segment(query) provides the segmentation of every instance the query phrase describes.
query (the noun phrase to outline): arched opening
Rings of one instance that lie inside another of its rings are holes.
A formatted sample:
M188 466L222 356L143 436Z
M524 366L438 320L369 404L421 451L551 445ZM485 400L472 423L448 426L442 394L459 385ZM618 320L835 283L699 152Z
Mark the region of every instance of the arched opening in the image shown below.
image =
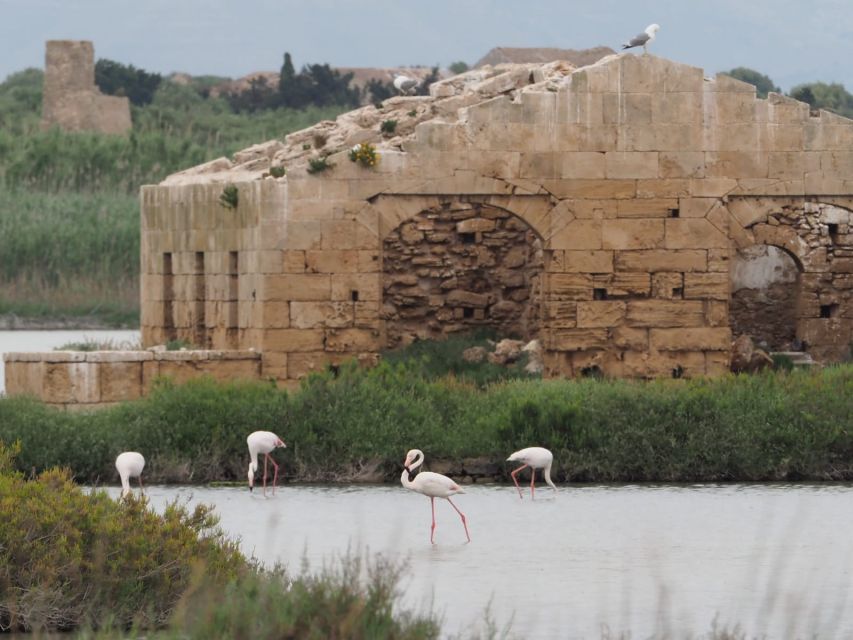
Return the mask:
M541 278L544 262L541 238L522 219L503 209L479 203L458 202L445 204L422 211L393 230L383 241L382 256L383 317L388 347L404 346L416 339L439 339L453 333L489 328L501 337L531 339L538 334L541 321Z
M799 305L801 264L790 253L773 245L759 244L739 250L733 258L731 270L731 299L729 309L730 325L734 336L749 335L758 347L770 351L799 351L802 346L797 339L796 331Z

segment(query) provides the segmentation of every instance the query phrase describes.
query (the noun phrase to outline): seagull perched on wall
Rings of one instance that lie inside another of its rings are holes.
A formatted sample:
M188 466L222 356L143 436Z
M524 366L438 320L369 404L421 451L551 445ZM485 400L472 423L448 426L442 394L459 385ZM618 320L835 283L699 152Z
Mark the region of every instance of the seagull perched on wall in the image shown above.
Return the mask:
M394 76L393 85L402 95L413 95L418 85L418 81L406 75L399 74Z
M644 32L637 35L627 42L622 45L622 50L626 49L641 46L643 47L645 53L647 53L647 45L653 41L657 32L660 28L659 24L653 23L646 28Z

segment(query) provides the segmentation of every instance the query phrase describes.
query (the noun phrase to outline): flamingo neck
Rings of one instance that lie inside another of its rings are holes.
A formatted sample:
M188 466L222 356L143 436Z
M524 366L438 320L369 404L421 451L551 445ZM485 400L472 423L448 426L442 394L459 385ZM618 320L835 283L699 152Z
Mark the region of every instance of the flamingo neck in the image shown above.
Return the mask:
M408 466L404 465L404 469L401 476L401 482L404 487L411 488L413 483L409 478L411 472L422 465L424 460L423 453L416 454L415 460Z

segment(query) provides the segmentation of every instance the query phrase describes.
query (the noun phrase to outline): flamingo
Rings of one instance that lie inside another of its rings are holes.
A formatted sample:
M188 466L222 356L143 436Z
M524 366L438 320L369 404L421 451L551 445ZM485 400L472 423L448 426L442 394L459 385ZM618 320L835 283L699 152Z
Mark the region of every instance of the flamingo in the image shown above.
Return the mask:
M528 466L531 467L531 499L534 499L534 486L536 469L543 469L543 475L546 483L556 491L557 488L552 481L550 477L550 472L553 461L553 453L544 447L528 447L515 452L511 454L507 461L519 461L525 463L510 474L518 490L520 498L524 499L517 479L517 474Z
M422 451L417 449L412 449L407 453L404 465L404 470L401 476L401 482L404 487L422 494L430 498L432 511L432 521L430 539L431 544L434 544L435 516L434 498L445 498L461 517L462 522L468 542L471 541L465 516L450 499L451 495L466 493L455 482L446 476L438 473L425 471L418 474L413 481L409 479L410 472L422 465L424 460L424 455Z
M139 479L140 491L143 487L141 476L145 463L144 457L139 452L129 452L120 453L115 460L116 468L120 476L122 487L121 497L123 498L131 492L129 479L135 477Z
M264 453L263 493L266 497L267 460L274 466L273 491L274 496L279 466L269 455L273 450L279 447L286 447L286 444L274 433L267 431L255 431L247 437L250 459L248 473L249 491L253 491L254 477L258 469L257 456Z

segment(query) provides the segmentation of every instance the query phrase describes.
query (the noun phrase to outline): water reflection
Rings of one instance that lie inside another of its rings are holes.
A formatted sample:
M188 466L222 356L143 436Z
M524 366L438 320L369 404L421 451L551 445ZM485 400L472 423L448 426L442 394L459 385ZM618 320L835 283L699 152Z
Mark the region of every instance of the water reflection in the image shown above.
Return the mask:
M499 626L512 619L512 632L526 638L600 638L605 627L612 633L630 632L633 639L668 630L679 636L709 632L715 615L721 624L740 624L747 634L783 638L816 633L821 637L853 637L853 599L848 590L853 516L847 507L853 488L846 484L783 485L700 485L682 486L566 486L555 496L543 489L534 502L519 499L513 486L470 486L457 502L468 518L472 541L467 545L456 514L443 500L436 500L436 545L429 545L430 501L396 486L362 487L282 486L271 499L250 495L246 488L150 487L149 497L156 508L179 496L216 505L226 531L240 538L244 550L269 563L280 561L298 569L305 559L314 567L353 548L408 560L405 604L421 609L431 603L444 616L446 632L455 634L481 621L487 605Z

